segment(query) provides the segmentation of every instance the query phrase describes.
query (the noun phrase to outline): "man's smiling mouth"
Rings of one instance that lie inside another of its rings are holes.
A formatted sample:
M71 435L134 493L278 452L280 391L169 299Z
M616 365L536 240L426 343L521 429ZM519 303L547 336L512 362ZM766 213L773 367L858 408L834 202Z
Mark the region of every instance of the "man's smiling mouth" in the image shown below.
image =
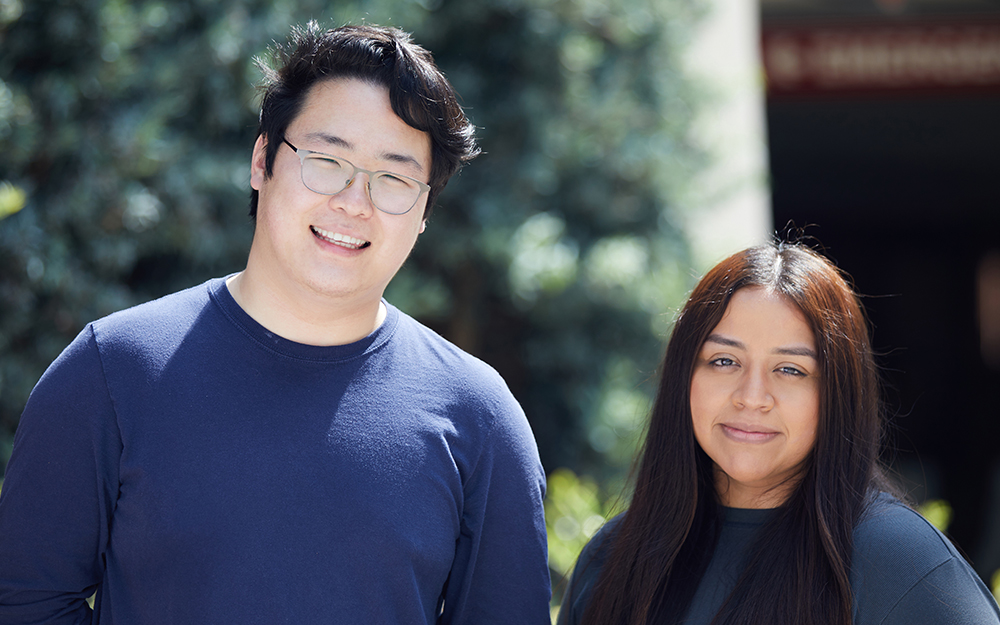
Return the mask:
M324 230L311 225L312 232L318 237L328 242L353 250L362 249L370 246L370 242L345 235Z

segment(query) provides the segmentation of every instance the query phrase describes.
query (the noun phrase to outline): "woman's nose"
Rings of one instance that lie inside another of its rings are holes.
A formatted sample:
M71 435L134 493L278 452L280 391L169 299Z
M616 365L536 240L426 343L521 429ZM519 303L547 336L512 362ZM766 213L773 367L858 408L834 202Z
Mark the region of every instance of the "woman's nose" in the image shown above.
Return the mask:
M774 399L767 384L766 373L747 370L741 378L739 383L733 394L733 402L737 407L755 410L770 410L774 404Z

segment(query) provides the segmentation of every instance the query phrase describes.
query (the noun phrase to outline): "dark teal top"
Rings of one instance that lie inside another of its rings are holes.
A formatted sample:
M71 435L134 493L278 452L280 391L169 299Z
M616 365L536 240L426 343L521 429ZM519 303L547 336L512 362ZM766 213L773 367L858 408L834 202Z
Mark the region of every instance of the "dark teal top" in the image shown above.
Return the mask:
M917 513L888 495L882 495L870 508L854 532L854 548L850 578L854 600L853 620L856 625L976 625L1000 624L1000 611L988 589L947 538ZM760 529L775 511L724 508L724 522L717 546L686 615L684 625L708 625L732 590L743 568L746 552ZM609 543L614 537L621 515L607 523L584 549L579 558L559 615L558 625L574 625L580 623L603 565Z

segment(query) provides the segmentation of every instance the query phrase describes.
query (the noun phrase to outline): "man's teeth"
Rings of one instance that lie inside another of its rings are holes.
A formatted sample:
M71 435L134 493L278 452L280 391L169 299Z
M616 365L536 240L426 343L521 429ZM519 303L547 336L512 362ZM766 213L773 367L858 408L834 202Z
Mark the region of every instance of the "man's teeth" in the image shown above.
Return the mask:
M325 240L338 245L352 249L357 249L366 247L370 242L338 233L326 231L316 227L312 227L313 232Z

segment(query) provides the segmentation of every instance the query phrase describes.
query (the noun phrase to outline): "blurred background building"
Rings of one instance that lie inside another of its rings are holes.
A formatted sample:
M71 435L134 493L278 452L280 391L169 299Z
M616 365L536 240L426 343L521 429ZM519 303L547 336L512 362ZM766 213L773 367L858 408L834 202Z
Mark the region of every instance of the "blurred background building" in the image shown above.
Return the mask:
M761 51L766 78L768 143L774 223L779 229L791 221L817 237L840 266L854 277L871 319L884 373L893 436L886 444L894 464L916 499L939 498L949 501L954 513L949 532L985 578L1000 566L1000 406L995 399L1000 387L1000 185L1000 3L983 0L761 0Z

